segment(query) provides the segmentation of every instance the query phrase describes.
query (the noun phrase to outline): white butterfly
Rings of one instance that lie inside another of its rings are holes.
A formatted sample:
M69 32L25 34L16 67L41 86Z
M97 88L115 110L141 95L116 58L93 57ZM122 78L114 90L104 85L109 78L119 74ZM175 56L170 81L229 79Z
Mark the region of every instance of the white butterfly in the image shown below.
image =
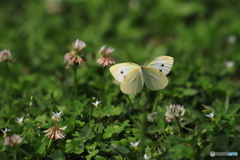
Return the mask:
M168 56L162 56L154 58L145 66L140 66L134 63L121 63L114 65L110 67L110 71L113 76L117 81L121 83L120 87L122 92L126 94L135 94L140 92L145 84L150 90L158 90L162 89L166 87L168 83L168 80L166 76L170 71L172 67L174 60L172 57Z

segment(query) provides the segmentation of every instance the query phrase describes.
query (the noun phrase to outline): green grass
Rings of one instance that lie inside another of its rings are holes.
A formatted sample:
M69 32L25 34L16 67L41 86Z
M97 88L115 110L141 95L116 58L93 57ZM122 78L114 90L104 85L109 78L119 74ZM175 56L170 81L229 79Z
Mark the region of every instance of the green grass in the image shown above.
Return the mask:
M126 1L100 0L93 1L81 0L52 0L53 5L49 8L50 0L40 1L18 1L11 0L4 2L0 2L0 50L9 49L15 62L9 63L0 62L0 102L0 129L10 128L6 135L20 134L24 139L22 143L13 147L0 145L0 159L120 159L141 159L144 152L153 159L199 159L210 159L210 151L221 152L240 152L240 139L239 132L240 118L239 114L240 102L240 85L239 80L240 60L239 49L240 39L239 2L233 2L214 0L181 1L177 0L147 1L132 0ZM98 51L104 44L115 49L111 56L116 59L116 63L133 62L142 65L152 58L164 55L174 57L174 64L171 71L168 75L169 84L165 89L157 91L150 91L146 87L138 94L128 96L121 92L119 85L116 85L108 67L102 67L95 61L102 56ZM84 50L87 59L85 63L78 65L76 84L76 97L72 96L74 81L74 75L72 68L66 69L63 58L65 54L71 51L72 43L77 39L84 41L87 46ZM59 127L68 126L64 132L67 136L60 140L53 141L47 138L43 132L54 125L51 119L52 113L62 112L62 120L58 123ZM166 107L172 104L183 105L186 111L180 124L183 132L181 135L176 122L166 122L165 118ZM145 141L135 148L130 146L130 142L136 142L141 139L144 116L157 112L155 122L146 121ZM23 125L19 125L15 122L17 117L24 117ZM213 109L215 113L214 119L206 117ZM231 60L235 64L229 68L224 64ZM235 36L236 40L233 44L227 39L231 36ZM92 103L97 100L101 101L97 109ZM0 139L0 144L4 144L4 137ZM31 107L29 104L33 95Z

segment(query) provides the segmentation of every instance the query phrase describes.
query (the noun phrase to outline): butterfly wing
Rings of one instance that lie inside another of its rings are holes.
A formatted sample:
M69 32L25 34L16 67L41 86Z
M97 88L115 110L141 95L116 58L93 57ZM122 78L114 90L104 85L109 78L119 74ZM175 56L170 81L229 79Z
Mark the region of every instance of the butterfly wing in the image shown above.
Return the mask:
M155 68L160 71L165 75L167 75L170 71L172 67L174 60L172 57L168 56L159 56L161 57L157 57L151 60L147 65L148 66Z
M110 71L113 76L117 81L121 83L126 75L132 70L136 68L139 68L140 66L134 63L121 63L114 65L111 67L110 66Z
M162 89L166 87L168 83L168 79L167 78L162 72L155 68L149 66L145 66L143 67L142 68L142 72L144 81L146 86L151 90L158 90Z
M141 70L140 66L137 68L135 68L128 73L123 80L121 84L121 89L123 93L128 94L134 94L138 93L142 90L144 83L142 74L142 70Z

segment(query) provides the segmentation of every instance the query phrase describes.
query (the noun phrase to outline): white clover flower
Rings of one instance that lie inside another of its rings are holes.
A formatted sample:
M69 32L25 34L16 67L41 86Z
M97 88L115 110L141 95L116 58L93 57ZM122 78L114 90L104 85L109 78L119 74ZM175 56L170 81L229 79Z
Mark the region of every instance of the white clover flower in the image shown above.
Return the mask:
M234 62L232 61L227 61L226 60L225 65L227 68L232 68L234 66Z
M61 119L61 115L62 111L61 111L58 113L51 112L53 113L52 118L51 116L52 121L57 122L59 122Z
M138 141L134 143L135 142L130 142L131 146L133 147L137 147L139 145L140 141L141 140Z
M178 117L182 116L186 113L185 112L184 106L176 105L171 105L166 107L167 109L166 114L165 112L166 120L166 121L170 122L174 120ZM183 119L179 119L180 121Z
M139 0L129 0L129 8L135 10L139 8L140 4Z
M148 160L149 158L150 160L151 156L149 156L146 154L144 154L144 159Z
M12 60L12 56L10 51L5 49L6 50L1 51L0 54L0 62L7 61L11 61Z
M104 45L100 48L99 53L104 54L105 54L106 49L106 45Z
M95 103L93 101L92 103L95 107L97 109L99 104L102 102L97 100Z
M100 52L103 56L97 60L97 64L98 62L101 66L106 67L111 66L109 65L115 64L115 59L110 56L110 54L111 54L113 53L115 49L111 47L110 46L107 50L106 47L106 45L105 45L101 47L99 51L99 54Z
M62 6L62 0L45 0L45 3L46 11L50 14L60 13L61 12L63 7Z
M0 129L3 133L4 134L3 137L6 137L8 135L6 133L9 131L11 131L11 129L5 128L5 130Z
M212 118L213 118L215 114L213 110L212 113L208 114L206 114L207 117Z
M227 40L228 40L229 43L235 43L236 41L236 36L230 35L232 36L229 36Z
M115 49L111 47L109 47L106 51L107 56L108 55L114 52Z
M20 117L19 119L18 116L16 122L21 125L22 125L24 118L25 117Z
M22 136L15 134L14 135L6 137L4 140L4 145L9 146L14 146L21 143L23 140L24 139L20 137Z
M82 40L77 39L74 43L72 47L73 47L73 50L75 50L79 52L79 51L83 50L86 46L85 42L81 41Z
M99 53L101 53L103 55L109 55L114 52L115 49L111 47L110 46L107 50L106 47L106 45L105 45L101 47L99 51Z
M94 104L94 102L91 103L95 106L97 106L102 102L97 100Z

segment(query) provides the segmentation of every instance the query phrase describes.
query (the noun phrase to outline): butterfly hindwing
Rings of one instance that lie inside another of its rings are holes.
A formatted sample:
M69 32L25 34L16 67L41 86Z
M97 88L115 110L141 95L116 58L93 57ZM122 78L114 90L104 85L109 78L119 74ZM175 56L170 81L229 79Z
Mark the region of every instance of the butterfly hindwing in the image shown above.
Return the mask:
M130 94L135 94L141 91L143 87L144 83L141 69L139 66L138 68L136 68L132 70L126 75L121 84L121 89L123 93Z
M126 75L132 70L136 68L139 68L140 66L134 63L121 63L114 65L111 67L110 66L110 71L115 79L119 82L121 83Z
M167 78L162 72L155 68L149 66L146 66L142 67L143 78L146 86L151 90L158 90L162 89L166 87L168 83L168 79Z
M154 58L146 65L157 69L160 71L165 75L167 75L170 71L172 67L174 60L172 57L168 56L162 56Z

